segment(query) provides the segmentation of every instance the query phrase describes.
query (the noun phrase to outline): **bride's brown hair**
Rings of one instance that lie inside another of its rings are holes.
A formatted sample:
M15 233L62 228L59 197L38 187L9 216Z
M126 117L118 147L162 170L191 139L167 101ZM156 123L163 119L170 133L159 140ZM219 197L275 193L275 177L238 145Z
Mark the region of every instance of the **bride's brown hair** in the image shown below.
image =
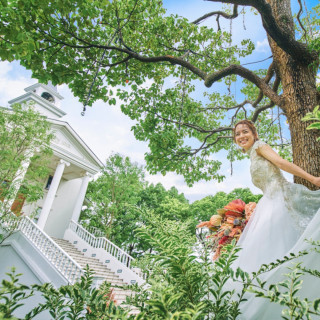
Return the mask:
M259 139L258 135L257 130L253 122L249 120L242 120L238 122L237 122L234 127L233 130L233 139L235 142L235 135L236 127L241 124L247 125L253 134L254 136L254 141L260 140Z

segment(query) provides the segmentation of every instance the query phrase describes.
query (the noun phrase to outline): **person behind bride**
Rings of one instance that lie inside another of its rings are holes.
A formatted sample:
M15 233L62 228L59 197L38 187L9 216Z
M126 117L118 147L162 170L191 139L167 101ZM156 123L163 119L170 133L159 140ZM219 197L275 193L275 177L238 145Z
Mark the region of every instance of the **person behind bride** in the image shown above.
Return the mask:
M310 249L311 245L304 239L320 240L320 191L311 191L304 186L288 182L283 176L280 169L309 181L320 188L320 177L313 176L294 164L282 158L267 144L259 139L256 127L250 120L242 120L236 124L233 131L235 143L250 156L251 163L250 170L252 181L255 186L262 190L263 195L237 244L243 249L239 253L239 257L234 263L233 268L239 267L245 271L250 272L257 271L262 264L268 264L282 258L292 252L296 253L301 250ZM249 303L243 312L244 319L280 319L281 310L273 311L262 301L258 308L254 301L255 307L248 307ZM320 252L316 258L314 254L304 259L304 263L307 268L320 269ZM278 281L284 273L288 272L287 265L269 277L270 284L273 280ZM320 298L318 287L306 289L308 295L311 299Z

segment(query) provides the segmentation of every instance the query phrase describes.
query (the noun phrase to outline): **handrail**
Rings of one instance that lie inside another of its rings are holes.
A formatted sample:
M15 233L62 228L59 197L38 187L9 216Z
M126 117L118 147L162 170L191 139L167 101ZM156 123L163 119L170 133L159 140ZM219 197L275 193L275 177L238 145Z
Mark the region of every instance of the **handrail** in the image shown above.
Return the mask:
M69 226L70 229L76 233L79 237L90 245L94 248L101 248L105 250L113 256L119 261L134 272L139 276L143 278L144 277L143 273L136 270L131 266L131 262L135 260L135 259L119 247L104 237L96 237L85 229L85 228L73 220L71 220Z
M104 233L99 229L95 227L87 226L83 225L80 221L80 226L81 226L90 233L96 237L103 237L104 235Z
M45 233L28 217L24 215L21 219L17 226L17 230L19 230L32 242L34 246L38 248L41 253L47 258L49 262L53 264L56 269L66 278L69 283L73 284L84 274L83 270L79 264L71 257Z

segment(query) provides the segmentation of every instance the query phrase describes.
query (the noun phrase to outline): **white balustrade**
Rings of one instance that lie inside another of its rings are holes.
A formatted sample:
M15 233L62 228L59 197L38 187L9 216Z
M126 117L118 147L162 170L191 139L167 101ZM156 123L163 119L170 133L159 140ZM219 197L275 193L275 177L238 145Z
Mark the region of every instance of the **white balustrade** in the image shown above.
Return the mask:
M32 221L26 216L21 218L21 219L16 230L20 230L33 244L54 266L67 280L69 283L74 284L83 274L83 270L79 264L75 261L47 235Z
M87 243L94 248L100 248L105 250L119 261L125 266L130 269L140 277L144 278L143 273L138 271L133 267L132 268L131 263L135 259L109 240L104 237L96 237L85 229L84 227L75 222L76 221L71 220L69 225L69 229L76 233L79 237Z
M91 227L85 226L82 225L80 221L80 225L90 233L94 235L94 236L98 238L99 237L103 237L104 235L104 233L99 229L95 227ZM74 221L77 221L73 219L71 219Z

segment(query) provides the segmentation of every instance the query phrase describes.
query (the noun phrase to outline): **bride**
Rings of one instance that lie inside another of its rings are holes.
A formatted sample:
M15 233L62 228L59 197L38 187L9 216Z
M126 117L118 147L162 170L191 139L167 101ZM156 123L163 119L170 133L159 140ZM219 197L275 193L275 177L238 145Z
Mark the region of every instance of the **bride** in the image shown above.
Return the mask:
M263 195L238 242L238 244L242 249L239 254L239 258L234 262L234 268L239 267L243 270L249 272L257 271L262 264L268 264L282 258L292 252L296 253L301 250L308 249L309 244L304 241L305 239L320 240L320 191L311 191L304 186L288 182L283 176L280 169L309 181L320 188L320 177L312 176L296 165L283 159L267 144L259 140L256 128L252 122L247 120L242 120L234 126L234 141L250 156L251 164L250 170L253 184L263 191ZM281 308L269 303L265 300L251 297L242 310L243 316L245 320L281 319ZM319 282L316 287L308 278L304 281L314 287L308 288L304 287L302 291L309 299L314 300L320 297ZM320 269L320 253L307 255L303 261L305 266L312 269ZM268 276L268 283L274 283L280 281L284 273L288 273L287 264Z

